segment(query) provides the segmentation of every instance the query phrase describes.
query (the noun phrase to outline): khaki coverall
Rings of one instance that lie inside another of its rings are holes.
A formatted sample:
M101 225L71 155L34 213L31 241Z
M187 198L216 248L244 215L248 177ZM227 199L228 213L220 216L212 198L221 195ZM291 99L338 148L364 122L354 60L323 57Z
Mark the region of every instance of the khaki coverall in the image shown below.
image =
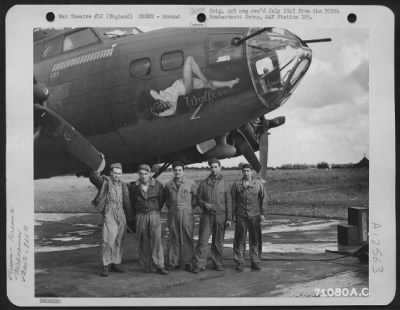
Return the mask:
M150 177L147 193L141 189L139 180L131 183L130 194L131 203L133 212L136 218L136 231L138 242L138 253L141 264L145 267L145 271L150 271L153 265L160 269L164 268L164 255L161 238L161 227L160 210L163 206L165 199L164 187L160 182Z
M105 207L103 213L103 226L102 235L103 239L102 244L102 256L103 266L106 266L110 264L120 264L123 256L123 245L126 234L127 225L126 224L126 219L131 220L132 216L130 205L129 192L128 185L121 181L115 182L106 176L102 176L97 172L92 172L90 176L90 181L99 189L99 193L103 193L104 197L96 197L96 199L105 199Z
M195 250L194 265L198 267L201 270L206 269L208 250L208 242L210 235L212 235L211 252L211 257L215 267L223 267L223 256L225 225L227 220L232 220L231 197L229 188L221 175L217 175L214 181L210 176L200 183L198 191L198 203L203 211L200 219L199 240ZM214 211L208 211L205 207L206 204L210 204L214 207Z
M172 180L167 183L165 188L166 200L166 206L169 208L168 215L169 237L168 242L168 264L170 269L178 267L181 265L187 265L192 263L194 251L193 232L193 212L192 208L196 205L196 184L192 181L184 178L180 181Z
M234 260L239 264L244 264L244 255L246 246L247 230L249 233L249 247L250 259L252 263L256 263L260 262L262 247L261 214L263 216L263 202L265 194L265 190L261 181L252 178L247 188L244 184L242 179L234 183L232 187L232 203L234 220L236 220L233 246L234 256Z

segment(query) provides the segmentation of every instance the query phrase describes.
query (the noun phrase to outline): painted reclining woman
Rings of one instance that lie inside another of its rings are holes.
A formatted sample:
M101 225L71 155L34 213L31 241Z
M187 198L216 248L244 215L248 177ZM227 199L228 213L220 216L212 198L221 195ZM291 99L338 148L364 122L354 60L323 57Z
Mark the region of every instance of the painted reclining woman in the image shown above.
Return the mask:
M207 88L214 89L225 87L229 87L231 88L239 82L238 78L228 81L211 81L206 78L192 56L188 56L185 60L183 68L183 78L177 80L169 87L159 92L152 90L150 92L151 96L162 106L166 106L166 110L158 113L158 116L169 116L175 113L177 106L178 97L188 94L195 89ZM194 74L197 78L193 77Z

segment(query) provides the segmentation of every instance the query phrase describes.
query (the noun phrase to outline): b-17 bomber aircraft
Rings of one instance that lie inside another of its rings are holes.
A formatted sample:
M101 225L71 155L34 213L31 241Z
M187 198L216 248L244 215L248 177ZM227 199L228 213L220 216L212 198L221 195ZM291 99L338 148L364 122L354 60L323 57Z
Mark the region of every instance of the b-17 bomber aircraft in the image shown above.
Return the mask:
M268 149L268 129L284 124L285 118L266 119L264 115L280 107L292 94L311 64L312 52L307 44L331 39L303 40L286 29L272 28L174 28L143 32L136 28L109 28L41 29L34 32L34 179L66 174L84 175L91 170L103 170L106 162L122 162L125 172L133 172L139 163L163 164L158 174L167 168L172 161L179 160L186 164L202 162L212 157L223 159L243 155L265 179ZM260 161L254 154L260 149Z

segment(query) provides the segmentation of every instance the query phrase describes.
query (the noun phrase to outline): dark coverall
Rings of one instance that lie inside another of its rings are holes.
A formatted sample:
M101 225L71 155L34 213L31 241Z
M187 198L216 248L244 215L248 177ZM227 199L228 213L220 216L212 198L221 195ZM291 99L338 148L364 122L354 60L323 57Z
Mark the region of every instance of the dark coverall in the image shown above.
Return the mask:
M135 182L131 182L130 195L131 203L133 212L136 218L136 231L138 242L138 251L139 259L145 268L145 271L151 271L152 265L153 264L159 269L164 268L164 255L161 238L161 228L160 209L162 208L165 201L165 194L163 185L158 181L150 177L147 193L141 189L139 179Z
M178 267L183 264L187 265L192 263L194 251L193 232L193 208L196 204L196 186L193 181L183 178L180 182L176 182L176 180L172 180L167 183L165 187L166 201L166 206L169 208L168 215L169 237L168 242L168 267L173 268Z
M113 182L108 176L102 176L97 172L93 171L90 176L90 181L99 189L99 193L96 199L99 200L105 199L105 206L102 212L103 218L103 225L102 234L103 238L102 245L102 256L103 266L106 266L110 264L120 264L123 256L123 245L126 234L127 224L125 223L133 218L131 211L130 204L128 184L121 181ZM100 198L99 195L106 195Z
M231 197L228 185L224 180L222 175L218 175L215 179L208 177L200 183L198 191L198 203L203 211L200 219L199 238L197 246L195 250L194 266L199 268L201 270L205 270L206 268L208 252L208 241L211 234L212 234L211 252L211 257L215 267L223 267L223 256L225 225L227 220L232 220L232 216ZM207 210L206 206L210 206L210 205L214 206L212 210Z
M233 246L234 256L235 263L244 264L244 256L246 245L247 230L249 233L249 247L250 259L252 263L256 263L260 262L262 247L261 214L263 216L263 202L265 194L265 190L263 185L260 181L253 178L250 182L248 187L245 186L242 179L234 183L231 190L232 196L233 217L235 222L235 230Z

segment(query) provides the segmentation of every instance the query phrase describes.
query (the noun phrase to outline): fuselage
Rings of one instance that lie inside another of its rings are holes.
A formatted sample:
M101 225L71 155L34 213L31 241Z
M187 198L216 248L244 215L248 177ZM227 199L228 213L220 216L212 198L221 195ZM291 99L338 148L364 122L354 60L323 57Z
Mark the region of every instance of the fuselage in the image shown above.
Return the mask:
M167 29L132 35L108 37L104 35L105 29L86 28L69 30L35 42L35 78L47 86L50 94L45 103L46 107L56 112L91 142L94 147L104 154L107 162L121 162L132 167L142 162L154 163L169 160L173 156L202 142L225 134L279 107L290 95L298 81L289 86L283 78L282 61L276 46L268 47L269 36L251 40L249 44L232 45L232 38L243 38L249 34L250 28ZM187 56L193 56L208 80L225 81L239 79L238 85L232 90L223 91L216 95L199 91L194 95L180 98L176 113L168 117L160 117L151 112L153 101L149 93L151 89L158 91L165 89L182 77L183 64ZM43 136L35 142L35 178L85 171L85 167L52 141L51 137ZM311 51L299 42L293 49L308 62L303 64L301 59L289 59L288 64L292 71L286 71L286 79L301 78L307 69L311 59ZM269 66L269 72L261 72L260 65ZM269 73L269 79L266 83L262 76ZM290 37L288 46L297 39ZM297 78L292 75L300 67ZM260 47L252 49L252 43ZM197 162L202 157L195 157Z

